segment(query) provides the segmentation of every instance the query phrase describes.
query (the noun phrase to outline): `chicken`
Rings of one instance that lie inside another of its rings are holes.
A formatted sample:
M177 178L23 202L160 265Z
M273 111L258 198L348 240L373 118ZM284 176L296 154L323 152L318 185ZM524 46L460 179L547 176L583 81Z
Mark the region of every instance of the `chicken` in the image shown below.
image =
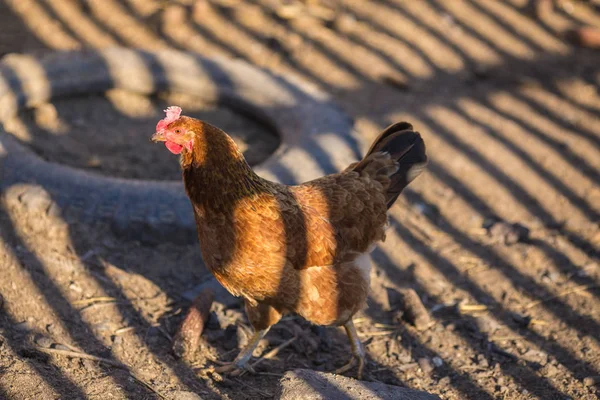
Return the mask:
M167 116L157 124L153 140L163 142L172 153L179 154L185 188L193 207L202 255L207 267L221 284L232 294L243 298L248 318L255 331L253 337L231 364L218 368L218 372L229 372L246 367L254 349L270 328L285 314L294 313L315 324L327 326L344 326L351 343L353 356L349 363L336 372L346 372L358 364L358 377L363 373L365 354L351 318L365 305L369 287L370 253L378 242L384 240L388 211L404 188L421 173L427 162L424 142L408 123L402 122L390 126L379 135L364 158L340 173L329 175L295 186L288 186L263 179L253 172L234 142L225 132L205 122L181 115L180 107L169 107L166 111Z

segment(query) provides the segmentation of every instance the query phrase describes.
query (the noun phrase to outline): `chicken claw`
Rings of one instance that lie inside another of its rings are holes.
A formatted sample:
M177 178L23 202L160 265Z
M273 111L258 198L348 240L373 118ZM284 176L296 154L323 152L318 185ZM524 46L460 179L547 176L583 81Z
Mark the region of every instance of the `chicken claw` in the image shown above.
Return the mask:
M255 373L251 365L247 364L239 365L234 362L230 362L215 368L212 368L211 372L217 373L223 375L228 375L234 377L242 375L246 372Z
M269 330L267 329L263 329L255 332L244 349L239 353L235 360L229 363L225 363L218 367L210 369L213 372L221 374L226 374L232 376L238 376L247 371L254 374L254 370L248 363L252 356L253 352L259 343Z
M351 360L347 364L340 368L334 371L335 374L342 374L346 372L351 369L358 363L357 379L361 381L362 377L365 363L365 355L364 350L361 343L352 320L343 325L351 343L352 351L353 354Z

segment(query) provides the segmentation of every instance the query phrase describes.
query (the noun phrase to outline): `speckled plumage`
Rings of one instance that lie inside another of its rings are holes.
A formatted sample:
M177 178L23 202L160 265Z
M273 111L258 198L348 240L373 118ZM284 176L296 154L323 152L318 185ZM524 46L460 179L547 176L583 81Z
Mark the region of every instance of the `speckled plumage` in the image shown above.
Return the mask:
M365 256L378 241L384 240L388 209L401 191L422 169L426 163L425 148L422 140L409 124L404 123L393 125L381 134L363 160L350 166L344 171L295 186L287 186L262 179L251 170L231 138L218 128L188 117L182 117L168 127L194 134L193 151L182 153L181 162L185 187L194 208L199 240L205 263L221 284L233 294L244 298L250 322L258 330L265 329L278 321L283 314L293 312L318 325L340 325L346 323L365 304L369 283Z

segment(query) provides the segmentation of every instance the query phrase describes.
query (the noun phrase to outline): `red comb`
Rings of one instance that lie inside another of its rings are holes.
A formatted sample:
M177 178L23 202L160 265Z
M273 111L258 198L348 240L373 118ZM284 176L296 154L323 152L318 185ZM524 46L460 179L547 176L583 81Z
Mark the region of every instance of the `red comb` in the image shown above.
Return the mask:
M166 117L158 122L156 128L156 132L163 130L171 123L175 121L179 118L182 111L181 107L175 106L171 106L164 110L165 114L166 112Z

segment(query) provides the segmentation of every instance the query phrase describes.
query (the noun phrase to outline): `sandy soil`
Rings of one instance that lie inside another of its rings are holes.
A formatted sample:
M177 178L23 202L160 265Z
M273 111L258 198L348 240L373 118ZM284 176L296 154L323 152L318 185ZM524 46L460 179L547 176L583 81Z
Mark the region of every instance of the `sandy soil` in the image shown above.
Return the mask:
M326 89L354 119L367 144L384 125L400 120L409 120L423 133L431 160L429 170L410 187L391 212L392 227L386 242L375 251L371 299L356 323L368 350L368 379L430 391L446 399L596 399L600 388L600 263L600 53L571 46L561 38L565 29L585 25L600 26L598 3L562 1L552 12L533 18L526 0L312 1L305 7L292 7L270 0L171 1L66 1L6 0L0 4L0 53L122 45L152 49L168 47L245 59L258 66L304 78ZM0 210L0 398L29 399L183 398L185 392L194 392L205 398L255 399L272 397L281 373L300 366L328 371L345 363L350 348L341 330L315 328L296 318L283 321L270 332L259 351L267 351L297 334L299 338L275 359L262 362L256 374L215 382L200 371L210 358L231 359L245 340L246 319L240 307L215 307L193 366L178 361L171 352L171 337L189 304L181 295L204 278L197 246L160 245L151 247L124 241L103 226L87 226L25 211L20 205L4 203ZM128 94L110 93L104 98L65 99L22 116L13 128L41 154L53 160L118 176L165 179L179 176L167 152L150 150L141 127L155 121L164 100L136 99L137 107L128 107ZM235 132L255 164L278 144L264 129L227 111L201 106L196 112ZM404 321L391 292L411 287L420 295L435 324L421 331ZM529 239L510 246L481 227L494 217L529 227ZM60 355L45 355L35 349L51 345L62 350L75 350L121 362L126 368ZM101 125L108 114L118 130ZM155 159L156 168L147 169L147 161Z

